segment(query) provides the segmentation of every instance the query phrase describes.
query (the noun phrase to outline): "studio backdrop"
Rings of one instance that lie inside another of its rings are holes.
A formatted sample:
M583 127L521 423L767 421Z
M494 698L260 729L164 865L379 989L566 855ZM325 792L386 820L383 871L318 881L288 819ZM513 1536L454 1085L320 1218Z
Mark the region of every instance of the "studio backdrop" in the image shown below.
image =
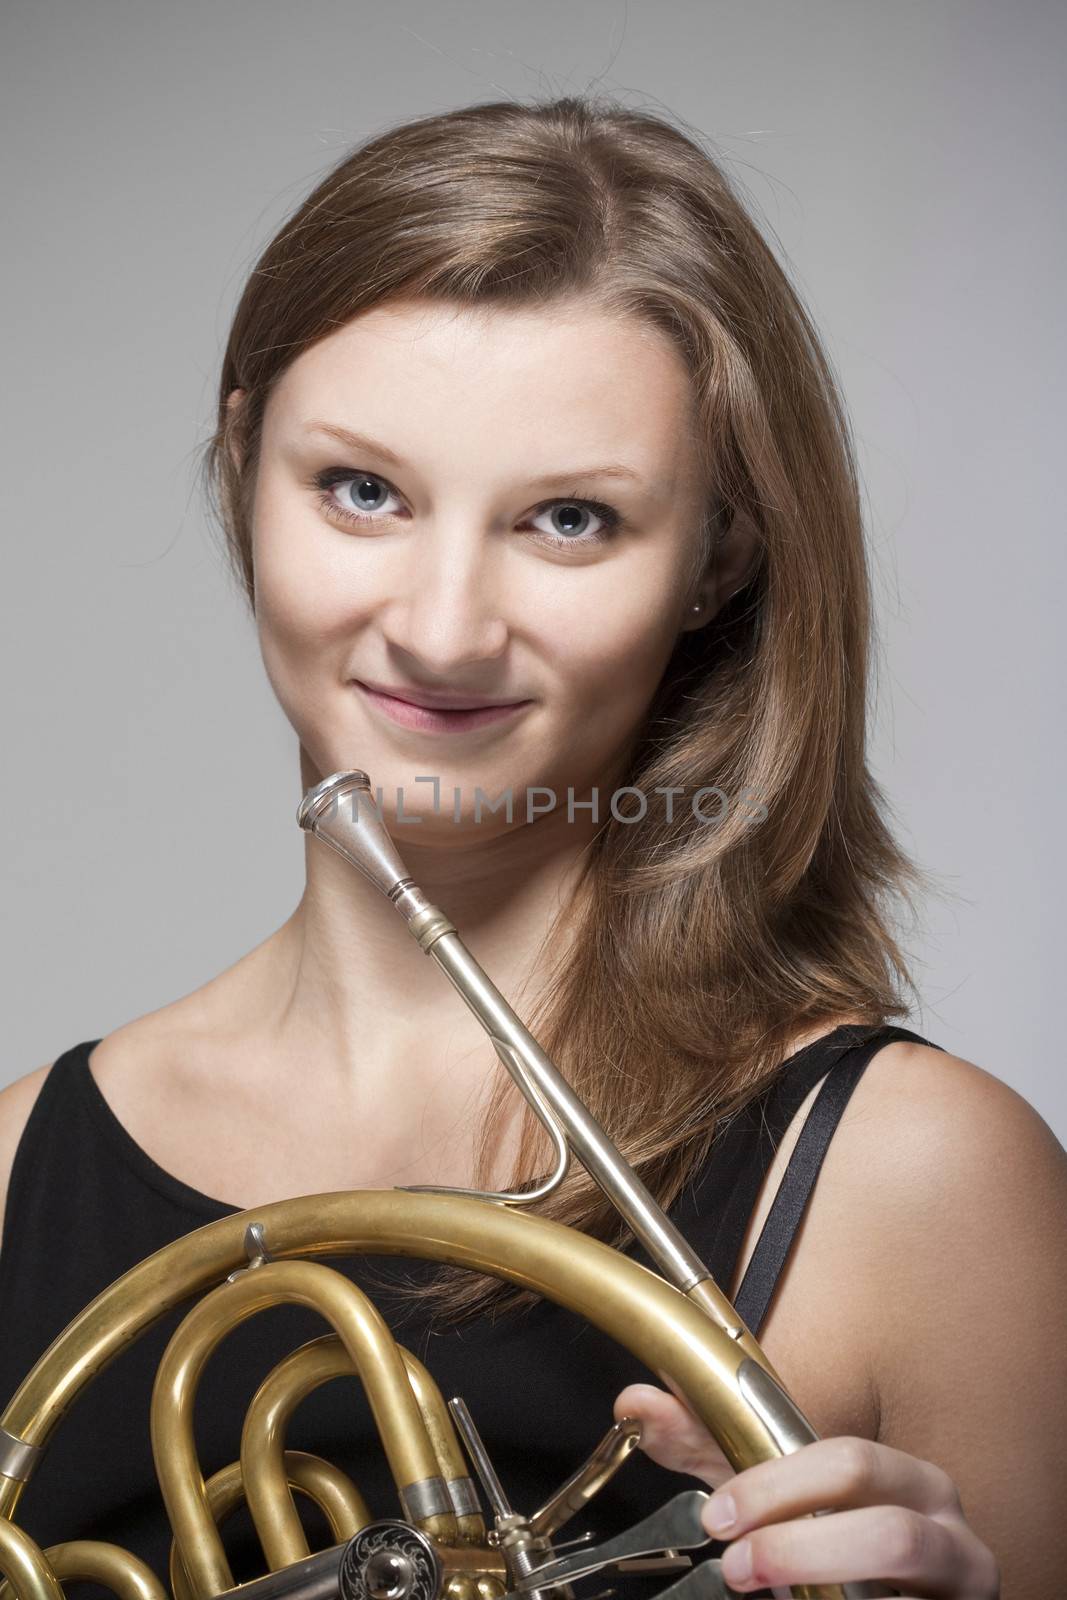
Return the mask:
M291 912L303 885L296 747L263 673L252 628L199 495L199 450L210 432L221 341L249 265L292 207L351 145L403 119L479 101L597 91L671 116L724 162L822 331L849 407L863 487L880 634L871 754L902 841L942 885L903 935L925 1003L910 1025L1017 1088L1067 1142L1063 1067L1063 612L1067 581L1062 503L1064 328L1062 297L1066 10L1050 0L927 0L921 4L688 0L396 0L232 0L178 5L12 0L2 22L4 584L3 589L4 1083L199 986L268 934Z

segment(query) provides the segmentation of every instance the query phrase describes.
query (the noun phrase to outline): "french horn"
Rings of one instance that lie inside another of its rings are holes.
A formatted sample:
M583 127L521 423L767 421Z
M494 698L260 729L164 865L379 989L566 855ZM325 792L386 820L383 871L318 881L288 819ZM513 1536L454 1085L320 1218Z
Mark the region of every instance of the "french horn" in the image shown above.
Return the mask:
M425 1365L399 1345L373 1303L348 1277L315 1258L364 1253L422 1258L465 1267L532 1290L596 1325L683 1396L735 1470L797 1450L818 1436L708 1270L467 950L451 921L414 885L374 805L366 772L335 773L304 793L297 822L357 868L385 895L470 1008L552 1141L557 1168L542 1185L515 1194L417 1187L325 1193L279 1201L212 1222L158 1250L111 1284L64 1329L25 1378L0 1418L0 1568L5 1600L63 1600L63 1582L90 1578L125 1600L168 1600L162 1581L141 1559L115 1545L76 1537L43 1550L15 1521L20 1496L55 1427L95 1375L172 1308L194 1301L167 1345L154 1382L150 1422L156 1474L173 1535L168 1585L173 1600L574 1600L579 1579L639 1560L676 1574L654 1600L724 1600L732 1595L717 1558L692 1559L710 1540L699 1520L709 1494L697 1488L675 1496L622 1534L560 1554L552 1537L606 1482L640 1440L635 1418L614 1423L588 1460L538 1509L513 1509L461 1397L446 1402ZM293 1350L263 1381L246 1415L237 1460L205 1482L193 1442L193 1407L199 1377L214 1348L238 1324L279 1301L312 1307L331 1331ZM374 1519L352 1481L323 1458L285 1448L286 1421L301 1398L332 1377L355 1372L365 1389L403 1511L402 1518ZM572 1154L582 1162L659 1270L647 1268L607 1244L526 1209L561 1180ZM243 1499L266 1557L264 1574L236 1586L217 1524ZM788 1592L808 1600L872 1600L895 1591L865 1582L796 1586ZM335 1542L311 1553L293 1498L294 1489L318 1502Z

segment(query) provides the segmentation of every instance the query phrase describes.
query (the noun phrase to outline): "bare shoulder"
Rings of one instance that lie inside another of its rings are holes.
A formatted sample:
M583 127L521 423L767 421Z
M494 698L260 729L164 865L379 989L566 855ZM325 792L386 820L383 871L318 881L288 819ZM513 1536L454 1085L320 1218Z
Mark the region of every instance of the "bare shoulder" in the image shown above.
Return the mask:
M166 1139L161 1139L161 1116L167 1128L163 1108L175 1102L174 1081L180 1074L175 1064L196 1061L196 1032L189 1024L196 1007L184 999L127 1021L103 1037L92 1050L91 1075L118 1121L136 1142L153 1154L167 1151Z
M135 1105L138 1097L145 1097L158 1082L157 1065L169 1059L190 1008L182 1002L177 1002L123 1024L100 1040L92 1051L93 1075L106 1090L110 1103L125 1107ZM0 1092L0 1238L12 1170L19 1143L41 1088L53 1063L48 1063L21 1077Z
M51 1062L28 1073L0 1091L0 1237L14 1162L20 1141L42 1086L53 1064ZM119 1082L139 1049L143 1052L149 1040L159 1033L153 1028L151 1015L124 1025L98 1043L93 1052L93 1074L99 1076L101 1068L107 1080Z
M0 1092L0 1235L2 1230L10 1178L18 1146L41 1088L53 1063L48 1063L18 1079Z
M879 1442L940 1466L954 1484L969 1523L1001 1561L1006 1594L1052 1593L1053 1575L1067 1558L1067 1528L1051 1488L1062 1474L1062 1438L1067 1435L1067 1151L1037 1110L1008 1084L970 1060L900 1040L877 1052L857 1085L839 1128L838 1197L860 1219L850 1236L849 1294L860 1299L859 1325L866 1330L864 1360L877 1401Z
M270 974L264 972L264 957L270 938L226 970L190 992L123 1023L99 1041L92 1053L92 1075L122 1120L127 1110L138 1122L143 1121L148 1107L178 1077L188 1086L192 1079L210 1080L219 1060L235 1055L251 1021L261 1016L270 988Z
M164 1063L180 1038L184 1008L183 1001L171 1003L157 1010L127 1021L102 1038L92 1051L92 1074L101 1086L122 1087L133 1075L140 1078L151 1077L160 1064Z
M898 1040L879 1050L869 1062L850 1099L834 1142L840 1145L839 1177L864 1184L870 1194L877 1184L878 1203L871 1213L887 1227L914 1225L929 1249L935 1249L940 1230L930 1225L940 1220L923 1211L937 1196L973 1201L986 1214L993 1194L999 1207L1008 1197L1006 1190L1032 1197L1034 1175L1051 1186L1049 1199L1067 1179L1067 1152L1037 1110L1009 1084L970 1060L924 1045Z
M884 1429L898 1372L914 1359L909 1341L910 1319L917 1314L906 1291L931 1292L941 1276L950 1275L960 1241L954 1230L975 1223L983 1214L967 1197L973 1188L985 1207L994 1177L1008 1168L1023 1182L1035 1143L1051 1170L1066 1159L1052 1132L1028 1103L1005 1083L974 1063L928 1045L893 1040L876 1051L852 1091L831 1140L769 1308L764 1338L772 1358L793 1373L827 1428L874 1437ZM750 1221L735 1273L735 1296L803 1125L822 1082L815 1084L784 1135ZM821 1354L827 1295L833 1299L837 1380L828 1383ZM930 1314L924 1307L919 1326L929 1326Z
M939 1284L939 1299L950 1298L963 1259L986 1282L1001 1279L996 1299L1003 1300L1003 1272L1016 1276L1009 1259L1026 1260L1029 1251L1063 1251L1065 1238L1055 1225L1067 1226L1067 1152L1038 1111L1010 1085L972 1061L927 1046L897 1040L876 1053L858 1082L835 1135L837 1181L843 1203L858 1206L878 1258L895 1264L902 1283ZM893 1326L893 1306L882 1306L880 1325Z
M144 1064L160 1057L160 1051L176 1025L171 1019L171 1011L180 1014L179 1006L163 1006L162 1011L155 1011L125 1024L101 1040L93 1051L93 1075L122 1097L123 1085L133 1078L134 1069L140 1067L144 1078ZM43 1084L54 1063L50 1061L0 1091L0 1238L16 1152Z

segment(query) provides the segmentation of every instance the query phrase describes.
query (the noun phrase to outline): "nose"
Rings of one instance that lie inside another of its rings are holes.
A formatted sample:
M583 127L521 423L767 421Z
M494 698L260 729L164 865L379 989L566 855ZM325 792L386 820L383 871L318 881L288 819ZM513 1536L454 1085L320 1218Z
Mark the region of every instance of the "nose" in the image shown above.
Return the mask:
M408 553L408 561L397 576L396 588L383 611L383 630L387 644L410 659L425 676L462 687L464 673L478 664L498 660L506 647L509 631L500 598L503 592L497 552L488 551L483 540L471 531L441 526L427 532ZM490 684L468 681L471 691L490 692Z

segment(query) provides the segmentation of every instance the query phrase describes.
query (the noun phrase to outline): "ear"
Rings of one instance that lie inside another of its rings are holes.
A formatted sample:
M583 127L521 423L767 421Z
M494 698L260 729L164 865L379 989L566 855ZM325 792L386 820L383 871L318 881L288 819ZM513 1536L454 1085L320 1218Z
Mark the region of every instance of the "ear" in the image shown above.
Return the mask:
M727 528L716 536L712 553L702 578L688 600L682 631L689 631L704 626L750 578L756 566L760 551L759 529L745 510L738 509L734 514ZM692 609L698 603L699 611Z
M227 411L227 448L234 467L238 472L241 468L243 455L240 414L246 391L240 388L234 388L227 397L226 405Z

